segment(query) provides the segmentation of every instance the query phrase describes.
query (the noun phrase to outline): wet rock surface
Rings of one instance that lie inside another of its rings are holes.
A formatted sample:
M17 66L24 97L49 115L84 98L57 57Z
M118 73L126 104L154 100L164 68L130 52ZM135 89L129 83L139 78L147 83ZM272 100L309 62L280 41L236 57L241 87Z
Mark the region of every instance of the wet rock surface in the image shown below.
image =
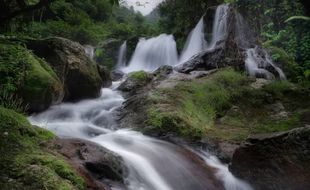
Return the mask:
M310 189L310 135L310 126L302 128L298 128L287 132L265 135L258 135L248 138L244 144L235 151L230 167L230 171L235 175L250 182L256 190L280 190L296 189L303 190Z
M49 144L50 149L54 150L61 154L68 159L68 161L83 177L86 181L87 189L94 190L110 190L109 184L118 184L118 186L122 186L123 180L127 172L122 159L118 156L110 151L101 146L91 142L79 139L58 139L58 138Z

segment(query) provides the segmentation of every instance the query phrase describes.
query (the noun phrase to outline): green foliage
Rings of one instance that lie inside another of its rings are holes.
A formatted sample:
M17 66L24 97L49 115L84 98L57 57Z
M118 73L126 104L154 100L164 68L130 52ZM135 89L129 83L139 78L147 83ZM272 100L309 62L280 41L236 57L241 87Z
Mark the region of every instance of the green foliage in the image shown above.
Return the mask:
M0 186L5 189L69 189L85 189L85 184L82 179L76 173L63 159L60 155L53 155L50 151L45 150L44 146L40 145L44 141L53 139L54 135L49 132L42 129L38 129L30 125L25 117L11 110L0 107L0 132L1 136L0 141L0 176L11 180L1 180Z
M136 36L145 36L154 33L153 29L146 22L143 16L139 13L135 13L134 10L128 9L122 6L117 6L115 1L107 0L87 0L83 1L77 0L56 0L50 4L49 10L39 10L34 12L30 21L24 18L23 22L19 24L16 20L11 22L13 25L17 25L20 27L12 28L6 32L11 35L17 35L28 36L38 38L44 38L54 36L58 36L68 38L72 40L77 41L83 44L96 44L106 39L113 38L122 39L124 40Z
M181 49L181 48L185 42L187 36L194 27L198 22L203 15L208 14L205 17L208 28L211 29L212 27L212 18L211 14L215 13L210 9L213 7L220 4L222 0L217 1L217 0L210 1L200 0L165 0L160 4L159 8L159 12L161 17L159 21L159 25L160 29L158 29L167 33L175 34L174 35L177 41L178 48Z
M29 106L25 105L22 99L13 94L11 94L7 91L5 90L1 90L0 93L0 106L4 107L5 108L15 110L17 112L21 113L25 113L27 111L28 107Z
M289 22L293 21L298 20L310 21L310 17L304 16L293 16L289 18L284 22Z
M305 15L304 8L300 1L280 0L259 0L259 2L248 0L235 0L234 4L235 4L247 19L256 33L261 34L265 45L281 48L285 51L288 56L286 57L292 57L294 61L299 65L297 66L290 63L288 70L293 73L291 80L295 82L297 81L302 82L309 79L307 75L309 69L310 51L310 26L309 17L303 16L295 16L298 15ZM279 58L274 56L275 59Z

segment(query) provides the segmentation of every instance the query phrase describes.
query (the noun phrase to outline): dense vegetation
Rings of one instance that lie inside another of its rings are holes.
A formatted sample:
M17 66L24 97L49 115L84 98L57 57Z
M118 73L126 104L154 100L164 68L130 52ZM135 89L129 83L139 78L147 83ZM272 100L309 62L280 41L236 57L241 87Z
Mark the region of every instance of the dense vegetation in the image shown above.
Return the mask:
M139 13L135 13L133 9L128 9L122 6L120 7L116 1L106 0L89 0L85 1L73 0L54 0L48 4L32 11L17 15L11 19L0 23L2 26L0 30L2 33L10 35L27 36L38 38L52 36L58 36L65 37L84 44L95 44L109 38L114 38L127 39L133 36L143 36L151 33L152 32L149 26L146 22L143 16ZM8 10L3 13L8 15L18 9L19 6L18 1L11 1L9 2L4 2L5 7L1 7L1 11ZM38 1L33 1L23 1L30 6Z

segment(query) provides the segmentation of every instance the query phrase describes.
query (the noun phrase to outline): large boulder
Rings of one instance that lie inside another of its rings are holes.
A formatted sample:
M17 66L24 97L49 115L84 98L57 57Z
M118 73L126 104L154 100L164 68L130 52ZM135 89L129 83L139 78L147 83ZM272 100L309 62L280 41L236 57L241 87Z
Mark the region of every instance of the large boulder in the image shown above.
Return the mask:
M2 93L14 93L23 99L23 101L28 107L28 112L39 112L47 109L50 105L59 103L63 100L64 94L63 86L60 80L50 66L43 60L37 57L27 49L13 42L4 41L0 43L0 72L1 78L0 83L1 99L4 103L9 104L9 94L6 95Z
M303 190L310 189L310 126L302 128L299 128L286 132L268 135L258 135L251 137L240 147L235 152L230 167L230 171L236 176L246 180L257 190L290 190L294 189Z
M114 184L118 183L120 187L124 183L123 179L127 176L127 169L121 157L110 151L101 146L91 142L79 139L62 139L56 138L54 141L50 142L48 147L53 150L59 153L68 159L68 161L79 173L85 180L86 178L87 189L110 189L107 184L110 182Z
M100 90L102 86L102 80L98 71L97 65L88 58L85 52L83 47L78 43L62 38L55 37L41 40L27 40L26 44L28 49L31 49L38 56L45 59L54 70L60 79L64 86L65 90L65 101L75 101L87 98L97 98L100 94Z

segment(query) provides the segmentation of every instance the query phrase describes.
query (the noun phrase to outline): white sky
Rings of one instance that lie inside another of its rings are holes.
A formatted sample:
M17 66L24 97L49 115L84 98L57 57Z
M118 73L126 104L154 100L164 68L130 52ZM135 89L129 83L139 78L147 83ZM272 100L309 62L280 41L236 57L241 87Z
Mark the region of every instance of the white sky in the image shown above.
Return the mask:
M135 10L140 12L144 15L146 15L150 13L159 3L163 1L164 0L124 0L130 8L130 6L133 6Z

